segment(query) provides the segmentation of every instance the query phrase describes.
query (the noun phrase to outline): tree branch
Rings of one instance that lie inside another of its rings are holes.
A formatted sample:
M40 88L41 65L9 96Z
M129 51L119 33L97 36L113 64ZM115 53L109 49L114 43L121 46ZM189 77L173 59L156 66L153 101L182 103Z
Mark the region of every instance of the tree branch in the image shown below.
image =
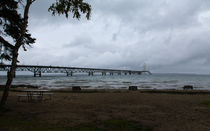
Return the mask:
M14 49L14 46L7 41L2 37L0 35L0 42L4 44L3 45L12 49Z
M31 0L27 0L26 5L24 11L24 15L23 22L24 20L23 25L21 30L21 34L15 45L16 46L14 47L19 49L22 44L24 38L27 30L26 29L28 25L28 17L29 9L33 1Z

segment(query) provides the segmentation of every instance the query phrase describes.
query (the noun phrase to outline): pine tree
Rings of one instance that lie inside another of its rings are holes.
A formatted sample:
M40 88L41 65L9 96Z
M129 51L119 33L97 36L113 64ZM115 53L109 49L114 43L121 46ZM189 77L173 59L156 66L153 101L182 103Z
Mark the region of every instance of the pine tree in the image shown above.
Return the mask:
M10 87L12 83L18 61L18 53L21 46L26 52L26 46L30 46L30 45L35 43L35 38L32 37L27 28L28 28L29 11L31 6L35 0L1 0L0 3L0 54L1 64L3 64L3 60L6 60L11 61L11 67L8 73L8 77L7 80L2 97L0 105L2 107L6 103L8 96ZM86 3L82 0L57 0L49 7L48 11L49 11L54 15L58 14L59 15L65 15L67 19L69 15L69 14L73 14L73 18L75 18L79 20L81 16L81 14L86 14L86 18L88 19L90 18L91 10L91 6L87 3ZM23 14L18 10L19 6L19 5L23 6Z

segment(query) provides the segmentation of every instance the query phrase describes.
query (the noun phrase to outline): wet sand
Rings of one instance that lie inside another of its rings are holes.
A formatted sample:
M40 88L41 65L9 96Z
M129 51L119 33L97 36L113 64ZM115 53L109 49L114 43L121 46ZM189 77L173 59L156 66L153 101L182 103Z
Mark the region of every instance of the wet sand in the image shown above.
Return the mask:
M121 120L125 120L137 122L143 125L152 127L154 130L163 131L174 131L178 130L183 131L183 130L190 131L206 131L210 130L210 108L206 103L210 102L210 94L206 93L178 93L175 91L156 92L155 91L128 91L126 90L122 91L105 91L76 93L68 92L54 92L52 100L46 100L42 102L29 103L26 101L18 102L16 94L20 94L20 92L11 92L7 104L12 111L7 112L3 115L9 117L14 117L23 118L26 120L35 120L40 123L44 123L51 124L64 127L69 126L73 126L81 124L92 123L96 123L100 121L110 120L114 119Z

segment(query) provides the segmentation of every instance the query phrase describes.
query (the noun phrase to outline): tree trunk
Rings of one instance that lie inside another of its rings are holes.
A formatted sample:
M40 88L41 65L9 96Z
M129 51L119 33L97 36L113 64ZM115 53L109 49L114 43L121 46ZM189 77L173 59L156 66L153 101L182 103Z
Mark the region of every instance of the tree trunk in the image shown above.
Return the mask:
M8 74L8 76L6 84L4 88L4 90L0 105L1 108L4 104L5 105L6 102L9 94L9 91L11 84L12 83L16 68L17 64L18 53L18 49L15 49L13 53L12 64L12 65Z
M13 54L12 60L12 64L9 72L8 75L7 81L5 86L0 105L0 108L5 105L9 94L9 90L12 83L16 68L17 64L18 54L19 49L23 43L23 42L25 35L28 24L28 16L30 5L36 0L27 0L26 3L26 5L24 11L24 16L23 21L24 21L21 34L19 39L17 41L15 45L12 54L13 52L12 56Z

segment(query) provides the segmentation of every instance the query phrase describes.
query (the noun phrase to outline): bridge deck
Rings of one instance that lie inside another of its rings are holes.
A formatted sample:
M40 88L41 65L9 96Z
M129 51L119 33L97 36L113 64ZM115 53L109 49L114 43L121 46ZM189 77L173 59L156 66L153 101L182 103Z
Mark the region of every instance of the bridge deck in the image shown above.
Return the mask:
M110 73L110 75L113 75L115 73L122 74L120 73L129 74L139 74L146 73L151 74L151 72L149 71L143 71L127 70L109 69L91 68L72 67L68 67L54 66L48 66L30 65L17 65L16 71L29 71L34 73L34 76L38 75L41 76L41 73L65 73L68 75L66 76L71 75L71 77L73 73L82 72L86 72L90 75L94 75L92 74L98 72L98 73L102 73L102 75L106 75L106 73ZM11 67L11 65L0 65L0 71L9 71Z

